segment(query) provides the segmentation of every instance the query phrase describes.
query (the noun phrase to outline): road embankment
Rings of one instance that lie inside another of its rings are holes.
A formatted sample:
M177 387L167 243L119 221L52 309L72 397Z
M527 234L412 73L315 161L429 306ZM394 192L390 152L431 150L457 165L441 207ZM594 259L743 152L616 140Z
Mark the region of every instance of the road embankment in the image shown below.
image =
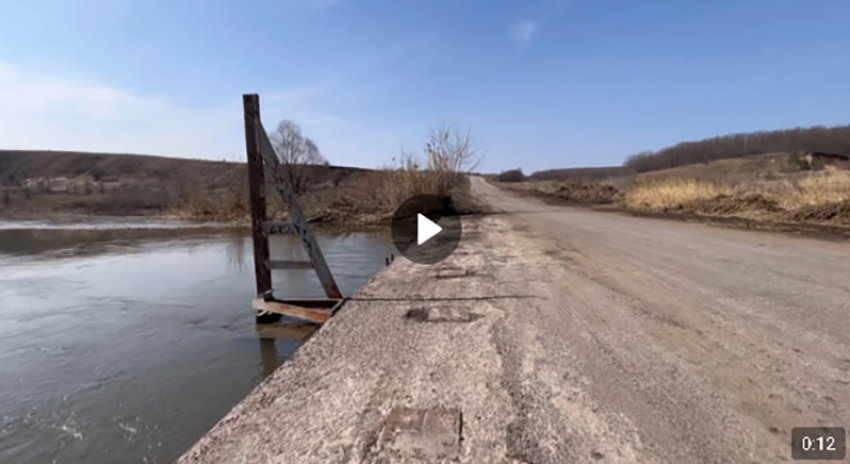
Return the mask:
M511 397L504 384L502 354L492 341L505 314L502 305L534 296L511 291L491 272L509 258L496 254L490 243L493 218L466 219L462 244L449 258L434 266L418 265L400 257L369 283L289 361L265 381L180 459L180 463L287 462L347 462L374 461L403 462L425 457L436 462L461 456L465 449L476 449L476 462L491 462L506 455L505 431L512 419ZM410 425L416 416L423 425Z
M421 266L399 258L370 282L323 329L181 458L180 463L311 463L338 462L587 463L778 462L790 460L791 429L815 425L846 427L850 411L850 334L845 329L850 291L850 246L842 243L595 212L553 205L498 189L474 177L472 191L501 212L464 221L464 237L455 253L438 265Z

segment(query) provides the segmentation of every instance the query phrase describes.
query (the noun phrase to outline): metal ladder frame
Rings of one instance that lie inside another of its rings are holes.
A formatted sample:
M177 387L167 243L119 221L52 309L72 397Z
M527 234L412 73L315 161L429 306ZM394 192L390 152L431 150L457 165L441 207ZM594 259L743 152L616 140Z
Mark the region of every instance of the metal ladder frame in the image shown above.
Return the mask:
M244 94L243 101L247 160L249 180L252 230L257 297L253 301L253 307L257 312L257 323L276 322L284 316L322 324L327 321L341 306L343 298L309 225L297 201L294 189L289 180L289 166L279 160L260 119L259 95L255 94ZM272 269L310 269L314 269L327 297L326 299L277 299L273 292L271 274ZM270 259L269 234L295 233L299 235L310 261L283 261ZM290 221L268 221L267 216L266 200L265 167L273 173L275 186L289 212Z

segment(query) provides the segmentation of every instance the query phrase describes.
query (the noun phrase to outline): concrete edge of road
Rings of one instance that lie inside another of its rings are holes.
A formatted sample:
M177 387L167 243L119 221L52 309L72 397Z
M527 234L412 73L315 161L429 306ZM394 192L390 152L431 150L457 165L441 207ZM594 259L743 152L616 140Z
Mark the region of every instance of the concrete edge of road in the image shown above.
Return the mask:
M261 383L179 459L177 463L284 462L340 462L388 459L392 462L405 462L408 454L428 449L438 462L441 456L457 456L460 452L462 420L459 407L440 407L447 401L432 398L412 400L411 395L432 393L414 374L425 366L433 371L435 364L422 358L422 351L433 343L440 343L447 358L466 363L473 359L458 354L474 352L478 346L488 346L489 326L468 324L476 334L468 337L456 337L459 324L442 324L429 322L471 322L487 311L486 303L457 298L480 287L483 294L491 294L492 283L485 274L478 276L464 270L482 262L476 250L485 239L479 231L485 218L472 216L464 220L464 239L453 255L435 265L421 265L400 257L377 274L347 301L341 310L297 351L294 356ZM393 443L386 430L412 421L421 423L421 436L431 443ZM460 381L446 385L442 394L458 398ZM436 364L460 375L471 368L451 367L450 362L442 359ZM454 448L440 449L445 442L454 442ZM430 406L421 410L409 408L417 404ZM433 299L441 303L422 303ZM351 453L360 454L353 460Z

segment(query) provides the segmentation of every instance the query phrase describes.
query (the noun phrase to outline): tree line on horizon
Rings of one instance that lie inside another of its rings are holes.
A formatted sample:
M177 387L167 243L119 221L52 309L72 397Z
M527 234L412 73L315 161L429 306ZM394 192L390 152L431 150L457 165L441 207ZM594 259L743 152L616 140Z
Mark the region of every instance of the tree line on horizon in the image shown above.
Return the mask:
M646 151L629 156L622 166L629 171L639 173L666 169L688 165L708 163L716 160L779 152L812 151L841 154L850 154L850 125L829 127L819 126L806 128L800 127L781 130L740 133L714 137L701 140L684 142L656 151Z

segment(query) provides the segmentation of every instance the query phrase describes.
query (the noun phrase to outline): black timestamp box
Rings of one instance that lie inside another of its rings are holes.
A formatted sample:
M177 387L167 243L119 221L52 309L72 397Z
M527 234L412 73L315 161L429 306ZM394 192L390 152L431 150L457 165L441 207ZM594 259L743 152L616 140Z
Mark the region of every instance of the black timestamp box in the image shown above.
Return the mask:
M792 429L791 455L793 460L843 460L846 455L846 432L844 428L834 427L801 427Z

